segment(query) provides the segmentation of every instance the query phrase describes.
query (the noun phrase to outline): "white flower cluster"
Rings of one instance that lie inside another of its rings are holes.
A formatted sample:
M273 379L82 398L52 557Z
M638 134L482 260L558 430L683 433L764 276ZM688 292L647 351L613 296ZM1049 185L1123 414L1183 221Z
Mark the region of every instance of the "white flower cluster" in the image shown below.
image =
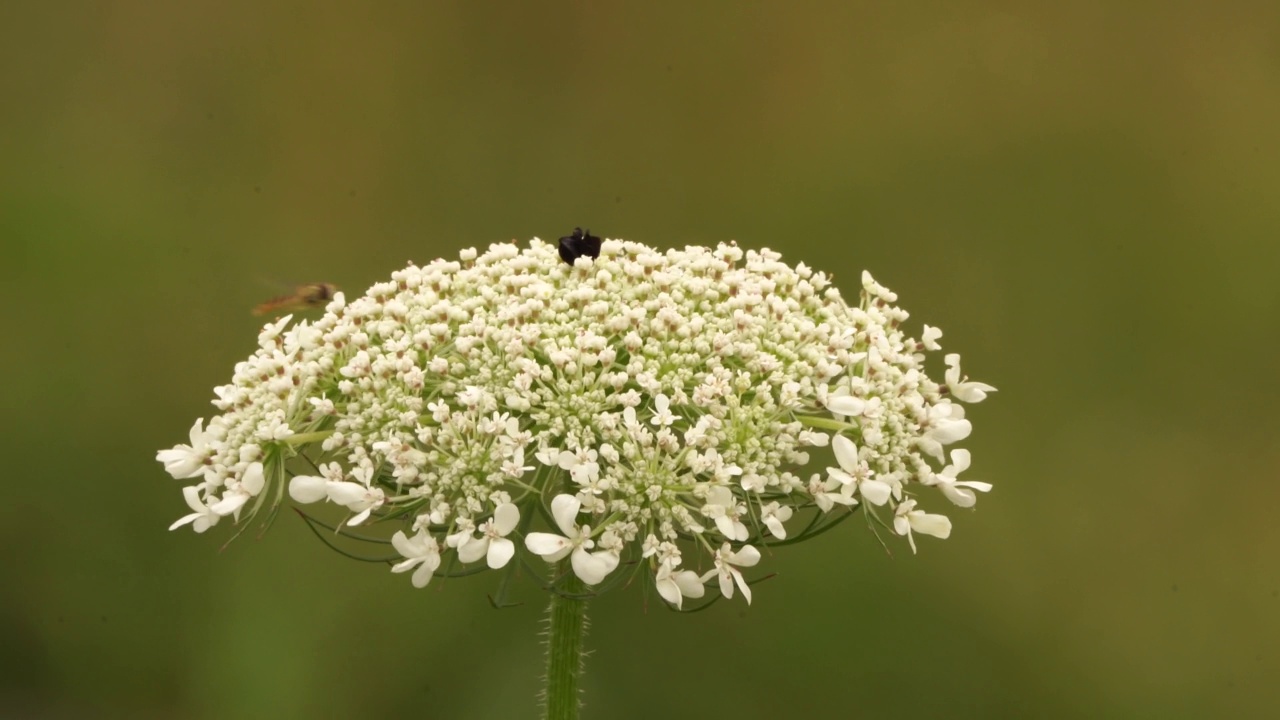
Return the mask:
M919 342L905 336L896 296L864 273L860 303L849 306L822 272L786 265L771 251L744 251L732 244L661 252L641 244L606 240L599 257L563 264L554 247L535 239L526 250L509 243L398 271L349 304L339 292L314 324L284 318L263 328L256 354L236 366L232 383L214 389L219 416L192 427L189 444L162 451L156 457L175 478L201 478L183 492L192 513L175 522L202 532L226 516L280 504L285 490L298 504L327 501L349 509L348 527L378 518L405 522L391 540L415 586L425 587L451 549L459 562L502 568L523 548L551 562L568 557L574 573L587 585L599 585L625 561L647 569L659 595L674 606L704 595L704 583L716 578L722 595L752 594L739 568L754 566L762 557L755 545L796 538L793 517L812 516L801 535L826 518L860 508L915 545L914 534L948 537L950 520L916 507L930 485L958 507L970 507L989 484L958 479L971 462L967 450L943 451L972 431L960 402L978 402L995 389L962 376L957 355L946 355L944 384L925 375L925 351L938 351L940 331L925 325ZM812 472L809 449L830 444L838 466ZM526 532L532 517L548 512L553 532ZM300 456L311 463L298 475Z

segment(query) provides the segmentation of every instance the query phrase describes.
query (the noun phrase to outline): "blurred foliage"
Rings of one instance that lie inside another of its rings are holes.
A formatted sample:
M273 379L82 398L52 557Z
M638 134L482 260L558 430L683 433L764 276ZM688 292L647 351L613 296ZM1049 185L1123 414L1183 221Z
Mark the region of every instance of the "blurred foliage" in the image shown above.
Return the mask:
M492 610L490 574L414 591L404 577L327 552L294 517L218 552L229 532L165 532L186 507L153 453L176 442L255 341L251 307L295 282L330 281L355 294L401 265L514 238L557 237L575 226L664 247L732 239L831 271L848 291L864 267L897 292L917 320L939 326L968 373L1001 389L975 411L973 478L997 483L945 542L923 540L919 557L891 557L855 525L779 553L751 608L736 600L691 617L673 614L632 586L595 602L586 717L1273 717L1280 705L1280 530L1275 522L1280 284L1280 5L1257 2L578 3L12 2L0 6L0 294L8 321L0 353L9 416L2 433L10 497L0 508L5 580L0 595L0 716L172 718L388 716L459 718L535 716L542 597L527 581L515 609Z

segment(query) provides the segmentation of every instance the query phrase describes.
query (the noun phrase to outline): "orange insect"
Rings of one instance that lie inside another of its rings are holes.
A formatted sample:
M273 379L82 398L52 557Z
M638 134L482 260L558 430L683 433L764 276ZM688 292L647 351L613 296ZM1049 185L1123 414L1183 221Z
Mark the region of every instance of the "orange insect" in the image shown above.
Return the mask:
M279 312L289 312L324 307L332 298L337 289L335 285L327 283L311 283L297 286L291 294L274 297L256 306L252 311L254 315L264 315Z

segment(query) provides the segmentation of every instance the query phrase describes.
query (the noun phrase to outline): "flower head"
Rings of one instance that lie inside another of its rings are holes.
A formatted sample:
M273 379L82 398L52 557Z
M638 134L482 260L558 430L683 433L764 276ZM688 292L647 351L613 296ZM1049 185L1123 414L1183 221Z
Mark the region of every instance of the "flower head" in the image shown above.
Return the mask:
M566 265L553 246L535 240L525 249L509 243L399 270L352 301L337 292L319 319L295 322L290 316L263 327L254 354L236 365L230 382L214 389L215 417L192 425L188 442L156 453L167 472L177 479L200 478L182 491L190 513L174 524L203 532L227 515L238 521L281 502L336 505L346 515L328 526L343 534L360 525L362 540L389 524L388 541L401 558L392 571L411 572L416 587L479 562L501 569L522 553L561 563L589 586L601 586L625 563L648 564L644 576L673 607L703 596L705 582L716 577L721 594L751 596L745 574L761 560L760 547L814 536L854 511L879 516L915 548L914 533L946 537L951 521L918 508L938 496L968 508L990 484L957 479L972 458L956 445L973 431L962 404L981 402L995 389L961 375L958 355L946 355L942 383L929 376L943 332L925 325L913 339L896 295L864 272L856 299L848 303L823 272L786 264L771 250L746 251L733 244L662 251L635 243L603 241L598 255ZM829 445L835 461L812 462Z

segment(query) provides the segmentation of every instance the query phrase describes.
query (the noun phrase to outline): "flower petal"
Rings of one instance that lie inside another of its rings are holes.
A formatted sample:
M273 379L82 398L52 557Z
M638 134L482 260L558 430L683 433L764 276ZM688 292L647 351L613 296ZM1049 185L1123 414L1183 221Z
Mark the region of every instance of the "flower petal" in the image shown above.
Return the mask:
M742 567L751 567L756 565L761 559L761 554L753 545L745 545L726 559L734 565Z
M892 493L892 487L887 483L877 480L867 479L859 483L859 491L866 500L877 506L883 506L889 499Z
M428 562L423 562L414 573L411 577L411 584L416 588L423 588L427 586L432 578L435 568Z
M403 531L397 531L391 539L393 547L400 555L407 557L412 557L418 555L421 549L420 546L412 542Z
M487 556L487 563L490 568L497 569L504 567L511 560L515 553L515 546L513 542L506 538L490 539Z
M931 514L916 511L908 514L907 518L913 531L943 539L949 538L952 527L950 519L946 516L938 514Z
M752 599L751 589L740 572L735 571L733 574L734 579L743 596L750 606Z
M229 492L224 495L222 499L210 507L211 511L220 516L225 516L236 512L246 503L250 496L247 494L239 492Z
M692 598L702 598L705 594L705 588L697 573L690 570L683 570L673 574L672 579L679 588L682 595Z
M843 435L837 435L832 440L832 448L836 458L841 468L846 472L850 473L854 472L858 469L859 461L858 449L855 443L850 439Z
M845 395L829 397L826 403L827 408L834 414L845 416L854 416L861 415L866 406L866 402L860 398Z
M263 465L261 462L253 462L245 470L240 480L241 486L248 492L250 496L256 496L261 492L265 485L265 479Z
M508 503L503 503L495 509L493 517L494 527L500 535L504 536L508 534L515 528L519 521L519 510L514 504Z
M170 525L168 529L171 531L190 523L203 516L201 513L192 513L181 518ZM198 529L197 532L201 532Z
M369 489L362 484L346 481L340 482L330 482L327 487L327 493L330 500L335 503L349 507L363 502Z
M568 538L550 533L534 532L525 536L525 545L528 550L550 562L558 561L567 555L574 546Z
M291 498L298 503L307 504L317 502L324 499L328 493L327 485L329 481L322 477L302 475L293 477L290 481L288 489Z
M955 484L947 483L939 486L944 496L954 504L959 507L966 508L973 507L976 503L976 497L972 491L957 487Z
M487 537L473 538L460 544L457 549L458 559L464 563L469 563L474 562L485 556L489 548L490 543L490 539Z
M554 498L551 505L551 512L559 529L568 537L576 537L578 533L576 518L581 507L581 503L574 495L562 494Z
M184 445L180 445L170 449L158 451L156 459L164 465L167 472L176 479L184 479L196 476L203 472L203 462L192 449Z
M682 609L682 605L683 595L678 585L670 576L666 577L660 577L655 580L655 588L660 596L667 602L675 606L679 609Z
M580 546L573 553L571 557L571 564L576 575L587 585L595 585L602 581L618 565L618 556L606 551L590 553Z

